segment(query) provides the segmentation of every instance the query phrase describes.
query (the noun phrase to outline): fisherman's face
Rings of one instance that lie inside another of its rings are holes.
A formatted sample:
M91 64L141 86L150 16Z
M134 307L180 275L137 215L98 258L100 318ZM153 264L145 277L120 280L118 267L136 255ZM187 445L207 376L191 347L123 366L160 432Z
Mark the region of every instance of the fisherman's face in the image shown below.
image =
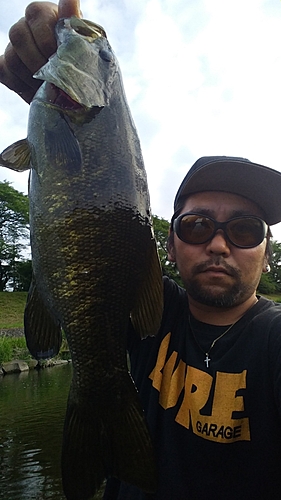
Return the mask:
M265 254L266 246L266 237L257 247L245 249L236 247L227 240L223 231L219 229L211 240L203 244L187 244L174 235L174 242L169 253L170 260L176 263L178 269L188 294L192 299L202 304L217 307L231 307L241 304L255 294L262 272L265 268L267 261ZM194 194L188 197L181 213L193 212L207 215L218 221L223 222L240 215L249 215L263 218L261 211L257 205L244 197L224 192L204 192Z

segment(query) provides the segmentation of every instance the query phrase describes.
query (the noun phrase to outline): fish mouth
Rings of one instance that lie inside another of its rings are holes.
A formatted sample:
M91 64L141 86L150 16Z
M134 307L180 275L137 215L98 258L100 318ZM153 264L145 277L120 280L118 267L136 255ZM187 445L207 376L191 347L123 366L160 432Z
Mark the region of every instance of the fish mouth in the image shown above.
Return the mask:
M70 27L83 36L90 38L95 39L100 37L107 38L106 32L103 27L91 21L84 19L78 18L75 16L70 17L72 18L66 19L60 19L56 27L57 33L62 26Z
M46 83L46 91L47 99L48 103L65 110L72 110L72 111L84 109L86 108L82 105L69 96L67 93L52 83Z

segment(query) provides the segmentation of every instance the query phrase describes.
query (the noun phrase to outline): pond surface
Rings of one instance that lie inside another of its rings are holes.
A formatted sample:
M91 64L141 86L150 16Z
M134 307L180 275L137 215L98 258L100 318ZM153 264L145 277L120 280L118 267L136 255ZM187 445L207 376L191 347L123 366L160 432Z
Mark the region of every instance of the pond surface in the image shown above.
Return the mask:
M65 500L61 487L60 462L63 423L72 370L71 363L38 371L34 370L17 374L0 377L0 500Z

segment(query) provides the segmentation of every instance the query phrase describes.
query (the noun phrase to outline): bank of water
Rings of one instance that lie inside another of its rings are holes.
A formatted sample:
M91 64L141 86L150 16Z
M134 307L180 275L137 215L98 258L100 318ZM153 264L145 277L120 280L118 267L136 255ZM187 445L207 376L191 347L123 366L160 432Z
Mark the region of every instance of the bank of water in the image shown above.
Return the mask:
M41 370L36 370L0 377L0 500L65 500L61 487L60 458L63 425L67 398L71 378L72 364L68 364Z

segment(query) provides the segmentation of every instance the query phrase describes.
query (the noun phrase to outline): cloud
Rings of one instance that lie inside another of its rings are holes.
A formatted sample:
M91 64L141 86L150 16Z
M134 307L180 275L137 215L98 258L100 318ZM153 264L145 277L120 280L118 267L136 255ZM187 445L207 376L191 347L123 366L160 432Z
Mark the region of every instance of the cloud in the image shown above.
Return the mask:
M279 127L281 112L280 90L281 86L281 3L267 0L240 0L230 3L223 0L173 0L144 0L140 3L124 0L104 2L100 0L81 0L81 7L85 17L105 26L110 42L119 60L129 103L140 137L148 176L153 213L166 218L171 218L174 195L189 166L200 156L216 154L243 156L281 171ZM0 139L2 149L12 142L25 136L27 113L26 105L10 92L0 87L1 112L0 117L4 125ZM4 50L9 26L22 16L24 11L22 0L10 0L6 16L2 17L0 24L0 47ZM21 179L17 184L26 183L21 174L11 174L13 178ZM274 235L281 241L281 230L273 228ZM8 171L4 175L0 171L0 179L11 177Z

